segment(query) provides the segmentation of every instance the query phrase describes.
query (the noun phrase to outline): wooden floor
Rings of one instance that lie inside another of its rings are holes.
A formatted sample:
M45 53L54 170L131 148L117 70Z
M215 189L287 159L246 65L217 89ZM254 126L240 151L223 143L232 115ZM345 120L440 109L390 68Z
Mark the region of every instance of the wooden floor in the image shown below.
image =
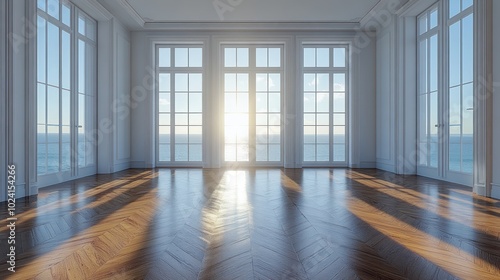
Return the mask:
M160 169L156 170L130 170L111 175L99 175L47 188L41 189L37 199L17 203L17 261L15 274L6 270L7 226L0 227L1 252L0 263L0 279L285 279L500 279L500 201L472 195L469 188L415 176L399 176L375 170L317 169L251 169L235 170ZM1 211L2 222L6 223L6 214Z

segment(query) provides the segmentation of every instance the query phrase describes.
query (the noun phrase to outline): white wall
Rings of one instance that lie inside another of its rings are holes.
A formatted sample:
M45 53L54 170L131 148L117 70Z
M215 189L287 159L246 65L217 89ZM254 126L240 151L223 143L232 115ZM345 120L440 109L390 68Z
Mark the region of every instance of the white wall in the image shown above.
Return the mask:
M117 106L115 117L116 123L114 144L115 150L115 156L114 171L126 169L130 167L130 146L131 132L130 128L131 112L129 105L130 101L130 33L121 25L117 25L115 36L116 77L115 75L116 93L115 98Z
M98 97L97 120L99 134L98 145L98 161L97 172L101 174L111 173L126 169L130 167L130 136L131 132L130 127L131 120L130 103L130 33L115 19L99 22L98 29L98 42L100 42L98 49Z
M131 166L137 168L149 168L155 166L155 99L154 86L152 82L154 78L153 51L152 41L165 40L169 38L180 38L188 36L186 32L157 32L135 31L131 36L131 82L131 105L132 111L131 132ZM351 121L357 124L352 132L355 138L352 143L357 149L351 153L351 167L375 168L375 49L375 42L371 41L353 55L354 70L352 74L352 89L354 100ZM275 33L269 32L255 33L257 37L266 36L277 38L281 36L288 36L292 41L292 45L296 45L300 36L311 36L311 33L289 32ZM232 36L226 32L199 32L192 35L196 37L203 36L211 38L208 45L209 53L217 53L214 36L225 37ZM220 166L221 162L206 161L204 167L216 168ZM289 83L294 85L288 87L288 96L294 96L296 91L295 83ZM283 163L288 167L300 167L292 160L296 157L289 157L292 161ZM325 32L325 37L336 36L331 32ZM218 75L214 74L207 79L215 80ZM293 78L296 73L294 69L289 69ZM211 57L212 63L216 61L217 57ZM207 143L208 147L216 147L218 146ZM295 118L297 117L288 115L287 118ZM235 39L240 34L233 34ZM215 159L214 153L220 151L211 151ZM321 36L316 32L313 36ZM298 149L289 149L296 152Z
M351 157L351 167L356 168L376 168L376 99L376 40L369 40L367 46L360 49L359 54L353 54L358 57L352 60L357 61L357 67L358 73L353 76L355 85L356 93L353 111L354 115L352 117L357 123L357 131L352 131L352 136L358 148L357 151L353 150ZM375 36L375 34L370 34L370 36Z
M396 88L394 72L395 68L395 55L396 51L395 40L396 32L395 23L394 19L389 25L379 30L377 34L376 49L376 142L376 156L377 168L396 173L395 140L396 142L395 127L396 110L395 103L395 94Z
M133 65L130 78L131 82L131 96L130 101L132 113L131 124L131 159L132 157L131 166L137 168L149 168L154 167L155 158L154 157L154 146L153 146L155 134L154 123L154 85L153 48L150 40L145 32L133 32L131 38L132 43L131 48L131 65Z
M6 122L7 118L6 109L6 101L7 93L6 76L7 70L6 72L7 65L5 53L5 49L7 45L7 40L5 40L0 42L0 118L5 121L0 121L0 182L6 182L7 180L6 172L7 168L7 156L6 154L7 150L6 145L7 137ZM7 12L6 1L0 1L0 38L6 38L6 28L7 24L6 20ZM6 191L5 184L0 184L0 201L6 201Z
M494 89L493 96L493 158L493 176L492 181L493 183L492 196L500 199L500 52L497 50L500 50L500 1L493 1L493 75L493 85Z

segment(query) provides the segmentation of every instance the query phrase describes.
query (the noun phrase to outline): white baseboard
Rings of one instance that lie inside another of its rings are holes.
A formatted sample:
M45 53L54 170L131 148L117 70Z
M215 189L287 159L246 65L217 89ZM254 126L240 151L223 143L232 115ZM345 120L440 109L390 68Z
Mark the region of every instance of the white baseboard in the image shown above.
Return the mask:
M359 164L359 168L366 168L368 169L377 168L377 163L372 161L361 161Z
M487 194L486 186L484 185L475 185L474 188L474 192L479 195L482 196L486 196Z
M123 163L115 164L113 168L113 170L114 172L118 172L124 170L129 169L131 165L130 162L125 162Z
M493 198L500 199L500 184L496 184L492 183L491 186L492 184L492 188L491 197Z
M390 164L388 164L377 162L376 164L376 168L382 170L394 173L396 173L396 169L394 165Z

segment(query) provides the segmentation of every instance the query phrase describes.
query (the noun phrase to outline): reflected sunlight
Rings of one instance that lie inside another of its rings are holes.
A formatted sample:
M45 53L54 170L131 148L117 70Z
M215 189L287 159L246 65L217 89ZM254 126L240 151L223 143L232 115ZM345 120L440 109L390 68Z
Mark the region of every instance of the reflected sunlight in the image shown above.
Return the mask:
M372 206L357 198L351 198L347 204L349 211L381 233L413 252L419 255L452 274L458 277L466 279L490 279L500 273L500 269L480 258L477 258L470 254L440 239L426 233Z

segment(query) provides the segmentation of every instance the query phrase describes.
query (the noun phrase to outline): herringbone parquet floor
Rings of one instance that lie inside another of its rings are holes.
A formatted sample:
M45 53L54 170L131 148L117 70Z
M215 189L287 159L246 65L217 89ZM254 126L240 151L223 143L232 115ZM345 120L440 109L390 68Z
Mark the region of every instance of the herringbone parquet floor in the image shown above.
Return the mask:
M15 274L6 270L7 227L1 226L0 279L288 279L500 279L500 201L472 195L469 188L415 176L399 176L375 170L323 169L246 169L237 170L160 169L156 170L130 170L110 175L100 175L42 189L37 198L17 202L18 220L16 231L17 261ZM1 212L2 221L6 222L6 214Z

